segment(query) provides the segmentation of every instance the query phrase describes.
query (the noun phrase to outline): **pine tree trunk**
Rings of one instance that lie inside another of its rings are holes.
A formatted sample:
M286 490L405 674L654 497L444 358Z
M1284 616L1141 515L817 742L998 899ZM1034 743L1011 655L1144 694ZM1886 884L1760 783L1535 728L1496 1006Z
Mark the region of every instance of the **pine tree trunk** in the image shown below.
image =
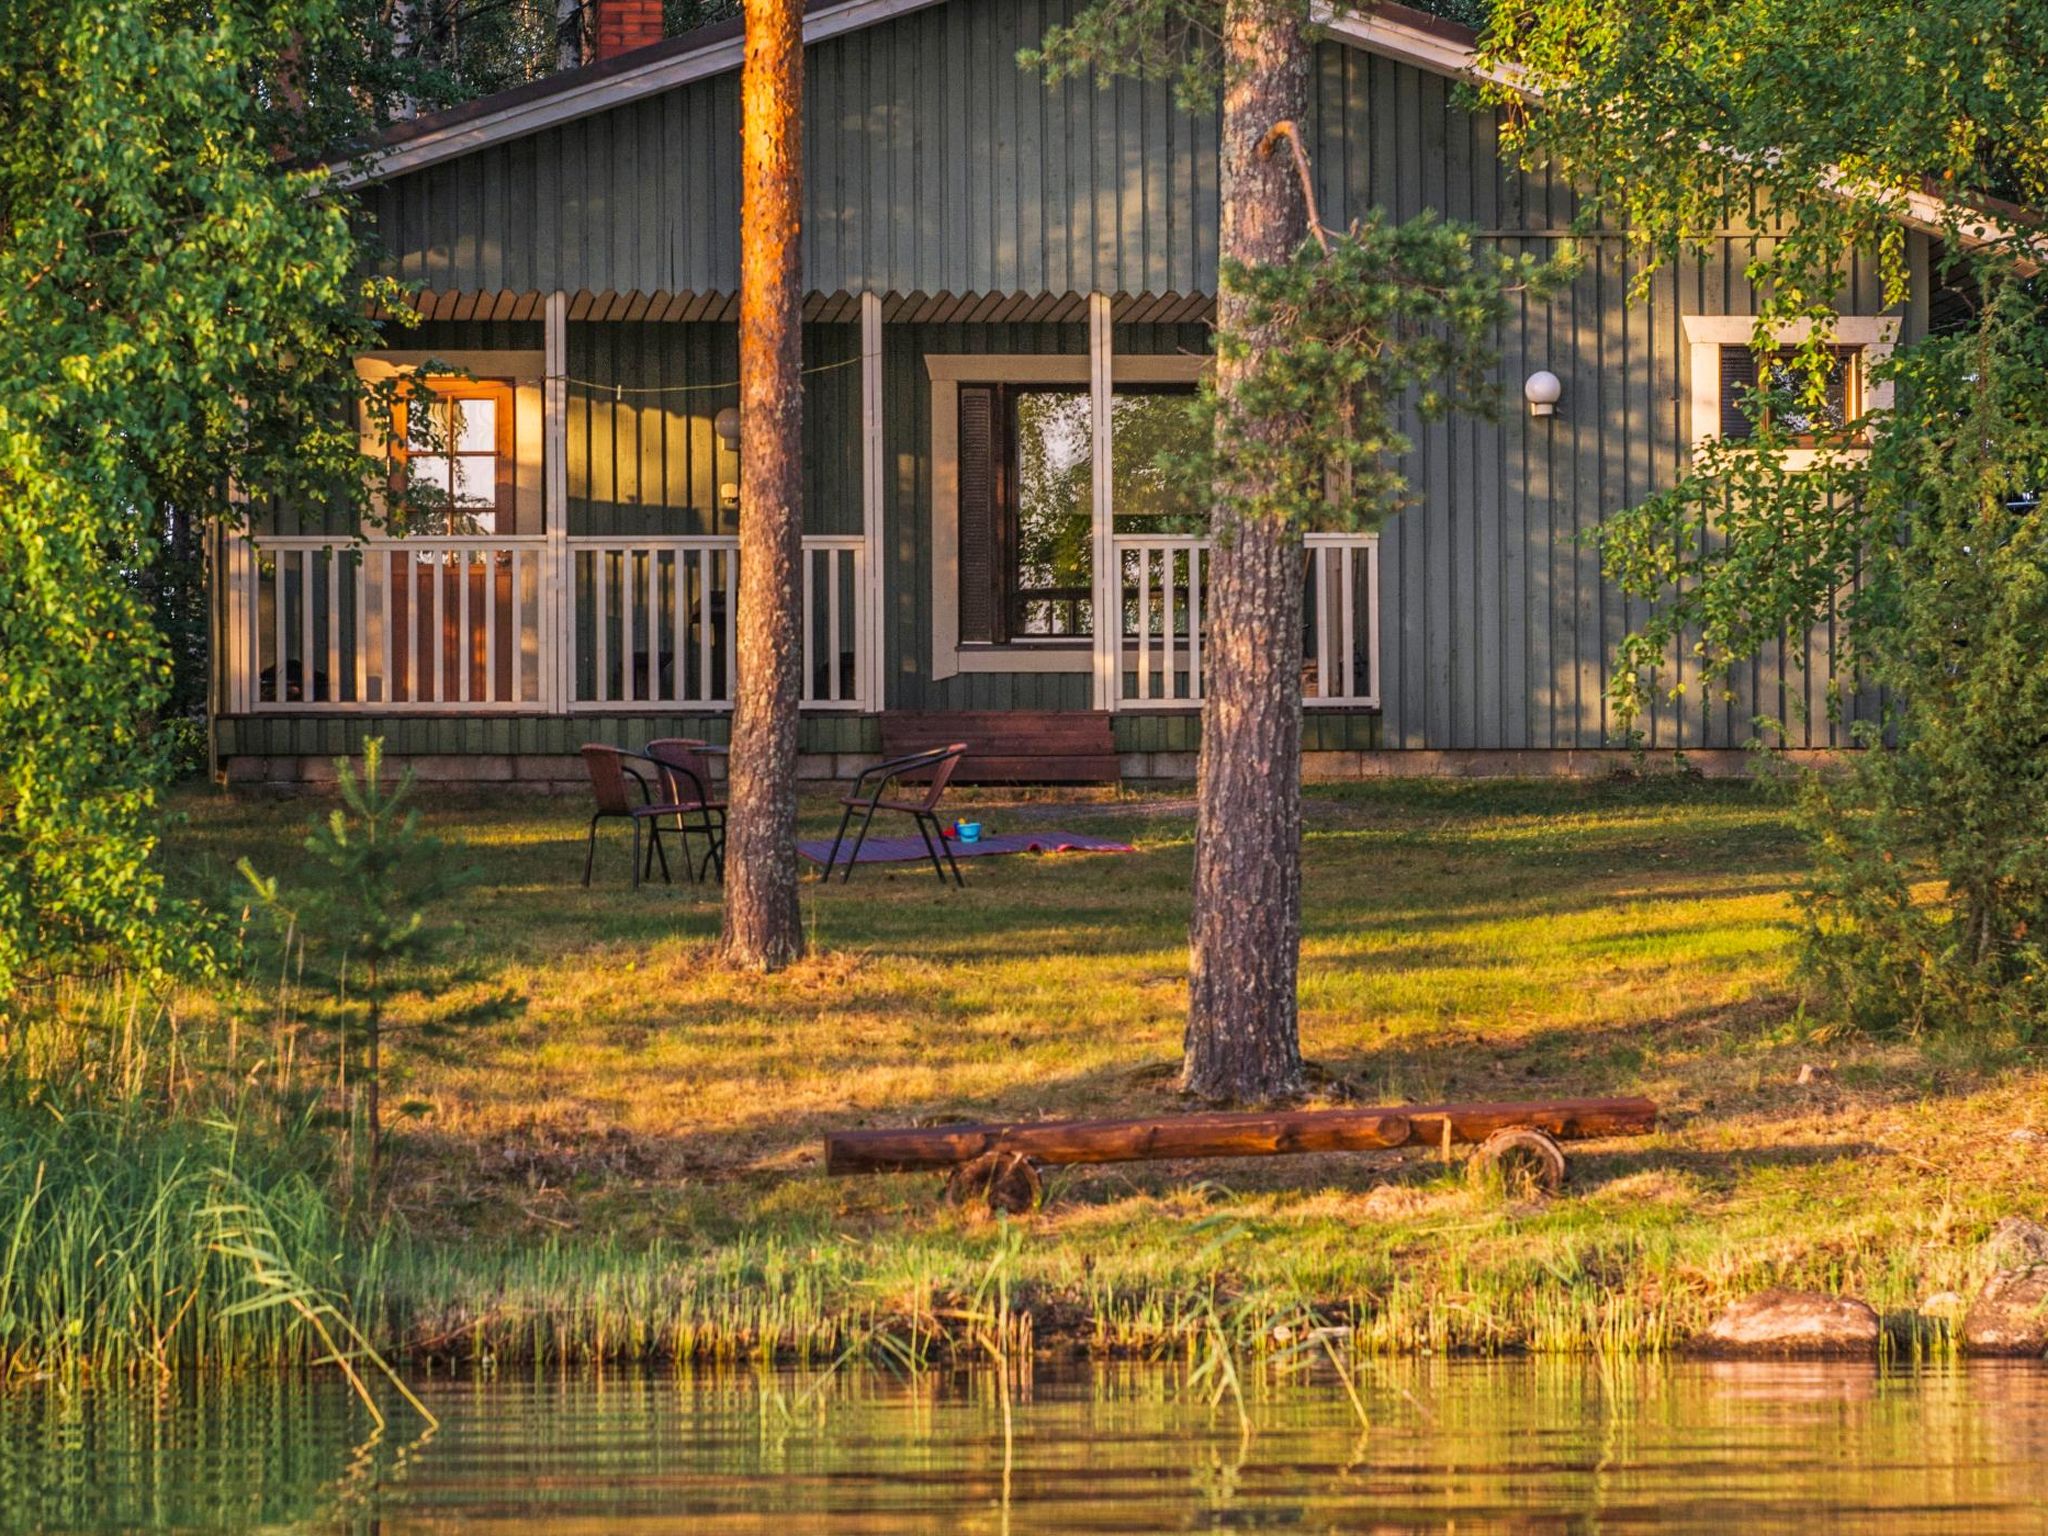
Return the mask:
M1280 514L1262 515L1238 493L1256 488L1219 487L1212 525L1188 1016L1182 1089L1217 1102L1260 1103L1297 1095L1303 1083L1296 1008L1300 928L1300 768L1303 548L1300 533ZM1261 154L1261 142L1277 122L1306 118L1309 51L1296 10L1252 0L1228 0L1225 15L1226 84L1222 120L1222 257L1256 266L1288 258L1307 233L1303 194L1287 153ZM1251 349L1242 361L1219 360L1216 386L1226 401L1266 347L1281 342L1246 327L1243 299L1225 281L1218 296L1218 329L1249 337Z
M801 954L803 939L797 890L796 759L801 676L799 612L802 490L801 271L800 267L802 63L801 0L747 0L741 89L743 134L740 352L741 480L737 661L725 873L724 952L731 963L773 970Z

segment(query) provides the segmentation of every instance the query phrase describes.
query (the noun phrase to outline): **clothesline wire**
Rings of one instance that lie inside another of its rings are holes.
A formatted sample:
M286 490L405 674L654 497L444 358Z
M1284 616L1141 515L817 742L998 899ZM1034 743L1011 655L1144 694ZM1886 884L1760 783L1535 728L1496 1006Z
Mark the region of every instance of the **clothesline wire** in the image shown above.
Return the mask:
M515 377L511 382L525 384L558 382L618 398L634 396L733 390L739 387L739 379L708 383L690 383L650 386L626 386L613 382L582 379L565 374L534 377ZM827 373L859 364L865 359L858 356L829 363L816 365L799 370L802 377ZM454 373L434 377L460 377Z

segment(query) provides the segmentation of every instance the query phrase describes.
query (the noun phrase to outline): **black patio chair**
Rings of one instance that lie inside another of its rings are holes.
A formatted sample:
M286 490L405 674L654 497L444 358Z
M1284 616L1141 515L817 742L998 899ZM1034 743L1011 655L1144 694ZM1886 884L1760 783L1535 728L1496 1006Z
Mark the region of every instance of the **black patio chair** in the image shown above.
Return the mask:
M964 742L904 756L875 765L860 773L842 799L844 813L830 853L821 873L821 879L829 880L850 822L856 810L865 812L841 879L848 882L876 811L885 810L909 815L917 826L936 873L943 883L949 866L957 888L965 886L935 809L968 747ZM921 798L888 798L890 786L928 774ZM940 851L944 851L945 865L940 864ZM872 789L862 789L872 779Z
M678 808L675 829L682 844L685 863L693 881L699 880L715 866L722 880L727 802L712 795L710 765L705 741L686 738L662 738L647 742L643 753L663 775L665 801ZM702 834L707 846L701 869L692 862L690 839L693 834Z
M646 852L646 873L650 873L658 856L665 883L673 883L661 839L661 819L679 815L683 807L655 800L643 775L626 760L635 755L609 745L585 744L580 749L591 783L597 808L590 820L583 884L589 886L593 872L598 823L605 819L628 818L633 830L633 884L637 889L643 877L641 824L647 822L652 842ZM634 804L626 785L629 778L638 786L642 803Z

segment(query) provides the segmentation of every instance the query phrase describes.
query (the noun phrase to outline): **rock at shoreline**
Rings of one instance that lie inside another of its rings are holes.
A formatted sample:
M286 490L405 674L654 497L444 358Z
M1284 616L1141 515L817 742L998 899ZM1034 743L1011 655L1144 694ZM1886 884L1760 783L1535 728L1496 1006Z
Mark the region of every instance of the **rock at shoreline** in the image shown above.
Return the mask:
M2048 1228L2025 1217L2007 1216L1996 1224L1986 1241L1986 1247L2002 1268L2021 1268L2048 1263Z
M1962 1332L1966 1349L1974 1355L2040 1356L2048 1352L2048 1264L2004 1269L1995 1274L1964 1318Z
M1859 1300L1816 1292L1773 1289L1749 1295L1730 1304L1701 1337L1700 1343L1711 1352L1722 1354L1789 1355L1837 1357L1875 1355L1882 1325L1874 1310Z

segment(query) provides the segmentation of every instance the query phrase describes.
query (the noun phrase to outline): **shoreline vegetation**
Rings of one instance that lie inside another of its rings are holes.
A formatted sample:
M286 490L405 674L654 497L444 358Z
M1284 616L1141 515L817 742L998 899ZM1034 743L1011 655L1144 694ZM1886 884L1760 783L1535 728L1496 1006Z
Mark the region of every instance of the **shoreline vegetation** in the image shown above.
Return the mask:
M519 1007L432 1049L393 1016L388 1146L375 1189L349 1158L306 982L232 953L227 980L149 999L110 983L62 982L12 1023L0 1129L0 1352L13 1374L302 1364L323 1352L290 1297L329 1299L408 1375L478 1364L871 1360L906 1365L1036 1354L1205 1360L1217 1351L1641 1354L1690 1349L1729 1301L1774 1286L1859 1296L1883 1318L1882 1351L1898 1359L1954 1353L1961 1313L1998 1267L1987 1237L2003 1217L2048 1215L2048 1070L2024 1040L1872 1039L1834 1030L1802 1005L1794 973L1800 847L1783 797L1767 785L1663 779L1313 786L1306 795L1303 1041L1321 1103L1649 1094L1665 1110L1655 1137L1571 1147L1572 1182L1558 1199L1529 1199L1429 1150L1050 1170L1046 1210L1007 1220L946 1204L937 1174L827 1180L818 1163L826 1128L1176 1111L1192 808L1174 795L962 793L986 826L1086 829L1135 841L1137 854L983 860L956 894L912 866L803 890L815 956L770 978L718 968L715 887L629 887L623 846L604 845L592 889L578 886L583 820L573 803L423 793L429 829L475 877L452 911L465 926L454 987L517 997ZM311 805L184 791L168 841L176 889L233 914L238 860L289 875Z

